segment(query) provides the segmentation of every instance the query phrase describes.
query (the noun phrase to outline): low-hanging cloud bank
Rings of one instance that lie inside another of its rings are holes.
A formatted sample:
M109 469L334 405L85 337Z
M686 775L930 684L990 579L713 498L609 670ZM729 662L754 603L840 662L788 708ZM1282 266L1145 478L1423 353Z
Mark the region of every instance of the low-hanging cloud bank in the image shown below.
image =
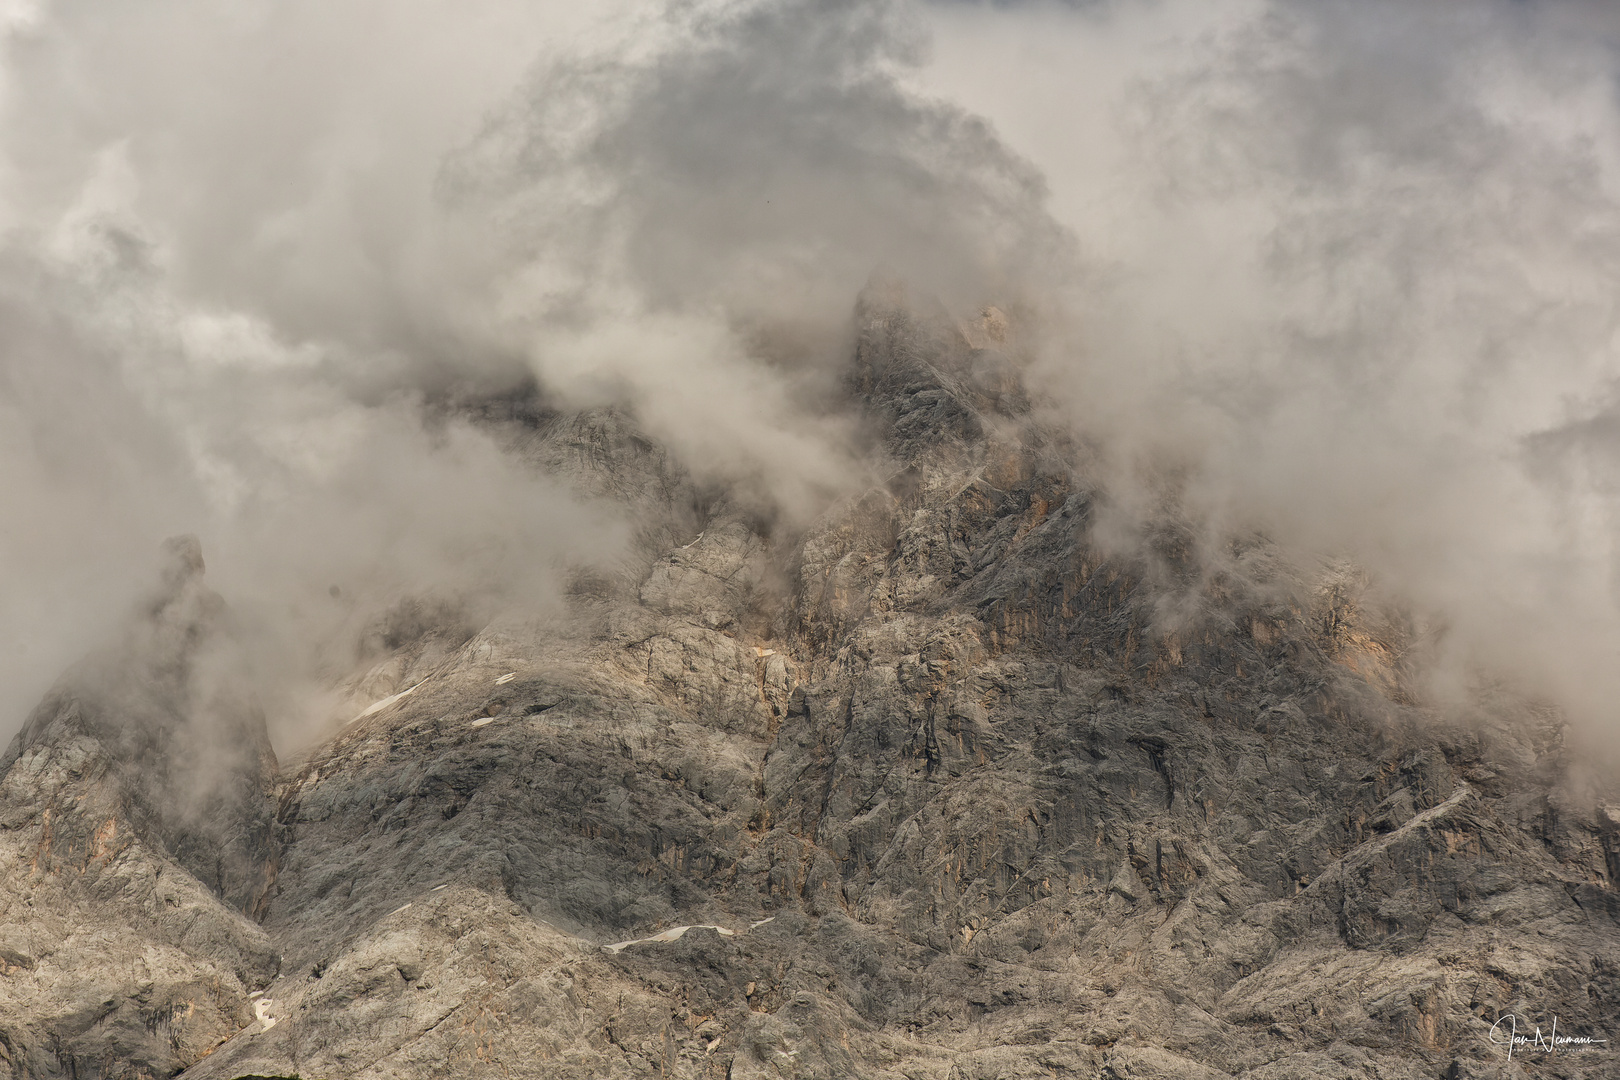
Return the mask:
M424 398L537 382L560 405L625 405L690 468L802 514L861 477L843 421L823 405L844 359L850 301L877 269L961 308L1013 298L1042 313L1037 377L1060 411L1106 449L1106 479L1124 520L1168 467L1211 537L1257 527L1294 549L1350 556L1449 627L1446 642L1464 662L1502 663L1585 718L1606 724L1620 634L1615 585L1616 397L1612 265L1620 255L1620 128L1607 49L1620 18L1579 5L1189 2L1000 5L824 2L538 5L507 0L96 4L62 0L2 8L6 36L0 100L0 561L0 734L135 593L163 535L200 533L216 587L280 642L318 637L403 589L439 588L522 609L545 605L560 567L613 552L623 523L508 460L479 428L425 411Z

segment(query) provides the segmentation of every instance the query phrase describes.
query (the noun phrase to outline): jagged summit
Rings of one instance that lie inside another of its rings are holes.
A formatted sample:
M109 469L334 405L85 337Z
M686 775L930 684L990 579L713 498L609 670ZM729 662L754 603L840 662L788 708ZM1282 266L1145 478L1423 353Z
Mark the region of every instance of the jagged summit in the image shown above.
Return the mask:
M1505 1011L1599 1034L1620 1010L1620 810L1569 789L1557 720L1503 699L1459 724L1441 723L1400 694L1393 640L1333 590L1318 600L1203 572L1172 528L1124 556L1091 535L1099 498L1063 437L1040 426L1021 381L1014 326L998 311L960 322L867 297L846 382L866 413L874 483L801 530L771 529L720 493L702 492L622 414L511 416L514 453L635 510L644 557L576 589L566 635L493 627L425 649L383 634L361 682L374 705L279 773L264 755L234 757L206 811L172 815L205 718L252 746L251 711L197 707L194 672L213 632L199 549L181 544L173 577L106 693L64 682L19 735L0 781L0 1057L17 1076L584 1077L1455 1077L1495 1075L1502 1061L1488 1030ZM1538 1064L1542 1075L1602 1076L1573 1054Z

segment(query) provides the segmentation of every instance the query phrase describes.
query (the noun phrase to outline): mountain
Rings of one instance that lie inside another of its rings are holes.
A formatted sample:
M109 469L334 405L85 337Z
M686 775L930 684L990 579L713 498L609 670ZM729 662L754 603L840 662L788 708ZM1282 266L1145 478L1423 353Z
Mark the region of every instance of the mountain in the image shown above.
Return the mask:
M1106 492L1087 480L1088 445L1045 423L1024 389L1007 319L994 309L968 325L866 297L846 386L864 413L875 485L803 526L690 476L621 411L561 412L520 397L475 406L516 455L596 496L618 499L642 524L639 562L571 579L567 619L471 627L450 605L405 600L369 633L348 686L372 705L298 759L276 762L260 715L233 676L229 605L209 591L197 542L172 541L169 572L122 642L64 676L0 760L0 1060L14 1077L357 1078L500 1077L883 1078L1399 1078L1620 1075L1619 1049L1507 1050L1501 1016L1576 1036L1620 1039L1620 796L1583 772L1557 713L1501 690L1444 710L1416 694L1412 629L1360 595L1354 573L1304 574L1261 537L1233 539L1216 555L1168 510L1133 549L1097 534Z

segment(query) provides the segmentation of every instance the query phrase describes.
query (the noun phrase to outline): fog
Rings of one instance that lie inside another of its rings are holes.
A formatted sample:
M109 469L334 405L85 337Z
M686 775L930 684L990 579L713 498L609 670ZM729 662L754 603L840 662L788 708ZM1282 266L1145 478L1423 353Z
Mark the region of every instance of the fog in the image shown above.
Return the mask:
M1560 703L1594 739L1613 741L1620 674L1616 525L1616 270L1620 255L1620 130L1615 81L1620 15L1598 4L1178 3L1023 8L1011 19L992 8L948 8L925 81L989 118L1049 179L1053 212L1081 238L1085 278L1064 309L1073 331L1053 353L1049 375L1084 428L1107 447L1116 501L1140 506L1158 491L1153 476L1175 475L1185 512L1207 526L1206 539L1255 528L1304 559L1349 557L1436 631L1435 693L1493 674Z
M1048 414L1096 442L1118 543L1127 544L1169 475L1212 552L1229 533L1259 530L1301 558L1349 558L1440 627L1449 678L1491 665L1563 703L1591 732L1610 733L1620 668L1614 528L1620 456L1612 271L1620 252L1620 116L1614 96L1620 17L1581 3L825 3L529 4L513 0L11 4L5 8L0 117L0 737L10 733L57 674L118 621L149 580L164 536L202 536L211 582L262 636L266 664L304 678L300 649L409 589L474 596L485 610L545 611L567 566L615 558L629 524L506 458L485 431L432 408L444 395L495 392L534 380L557 405L626 407L697 476L738 485L801 518L866 480L832 396L855 295L876 272L965 314L986 301L1021 305Z

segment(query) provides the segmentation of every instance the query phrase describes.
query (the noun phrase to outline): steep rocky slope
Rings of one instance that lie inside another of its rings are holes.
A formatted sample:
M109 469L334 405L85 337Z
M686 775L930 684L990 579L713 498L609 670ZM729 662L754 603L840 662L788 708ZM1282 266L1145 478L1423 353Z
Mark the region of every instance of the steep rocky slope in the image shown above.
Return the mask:
M690 480L618 413L556 414L519 401L481 406L517 454L636 511L646 558L618 575L575 580L570 621L547 627L495 625L468 636L429 618L405 618L352 684L380 703L300 759L275 765L251 706L231 704L203 653L223 614L201 584L201 556L184 546L142 638L65 680L11 746L0 782L0 1058L17 1077L731 1077L1563 1077L1620 1075L1619 1051L1507 1056L1490 1031L1504 1012L1566 1032L1620 1037L1620 805L1612 788L1576 773L1557 717L1505 694L1442 714L1410 699L1402 625L1357 609L1351 579L1302 579L1259 539L1209 552L1170 516L1128 556L1092 535L1100 494L1085 481L1085 451L1037 422L994 313L965 328L870 300L861 307L850 387L869 415L876 484L797 532ZM205 756L212 785L201 806L176 779Z

